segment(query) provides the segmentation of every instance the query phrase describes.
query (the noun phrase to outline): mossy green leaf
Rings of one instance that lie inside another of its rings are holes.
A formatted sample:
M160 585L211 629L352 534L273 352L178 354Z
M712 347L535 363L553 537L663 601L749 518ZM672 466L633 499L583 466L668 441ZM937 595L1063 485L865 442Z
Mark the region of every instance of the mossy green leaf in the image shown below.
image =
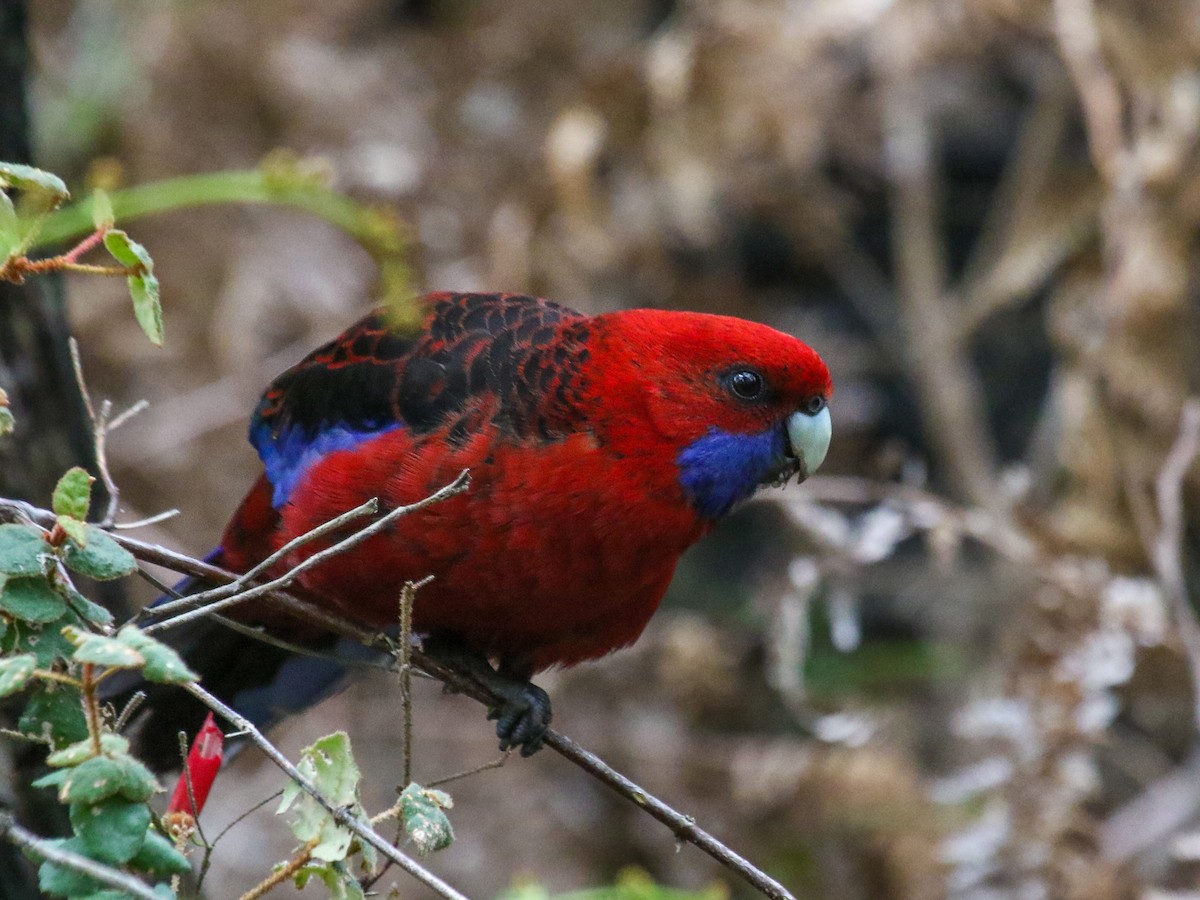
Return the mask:
M53 748L58 749L84 739L88 734L82 703L81 693L78 689L64 684L49 682L43 684L33 692L18 722L18 728L22 733L47 741Z
M450 794L434 789L428 789L411 782L400 795L400 807L405 833L413 842L420 854L425 855L448 847L454 841L454 831L444 810L454 806Z
M16 656L0 658L0 697L8 696L22 690L30 681L37 666L37 658L32 654L23 654Z
M61 897L79 898L91 896L103 889L103 885L94 879L73 869L46 861L39 866L38 872L39 888L46 895ZM86 856L78 837L69 839L53 839L46 841L51 847Z
M43 574L45 557L50 549L44 538L42 530L32 525L7 523L0 525L0 573L13 576L30 576Z
M67 590L67 601L71 608L84 620L99 628L106 628L112 624L114 620L113 615L105 608L93 602L76 590Z
M104 530L92 525L87 525L87 547L81 547L76 544L68 544L65 556L66 564L71 570L98 580L111 580L131 574L137 569L137 561L129 552L122 547Z
M146 839L151 819L150 809L144 802L138 803L119 800L107 800L99 803L72 803L69 812L71 824L87 855L102 862L114 865L124 864L140 850Z
M92 483L96 480L82 468L77 466L68 470L59 480L53 493L52 508L57 515L82 520L86 519L90 505Z
M175 650L152 637L144 634L133 625L125 625L117 635L117 639L141 654L145 660L143 675L148 681L179 684L189 683L198 680L199 675L186 666Z
M72 658L77 662L94 664L114 668L139 668L145 664L145 657L139 652L116 638L91 633L69 625L64 631L64 635L76 648Z
M155 831L151 830L147 833L145 842L137 853L129 861L129 865L136 870L162 876L188 873L191 868L189 860L181 853L175 849L171 842Z
M49 755L46 760L47 765L57 768L77 766L94 755L93 743L90 738L70 745ZM107 732L101 735L101 749L103 753L113 756L127 754L129 747L129 741L122 736L111 732Z
M32 577L7 577L0 591L0 610L15 618L29 623L42 624L55 621L63 615L67 608L65 598L57 592L45 576L39 575Z

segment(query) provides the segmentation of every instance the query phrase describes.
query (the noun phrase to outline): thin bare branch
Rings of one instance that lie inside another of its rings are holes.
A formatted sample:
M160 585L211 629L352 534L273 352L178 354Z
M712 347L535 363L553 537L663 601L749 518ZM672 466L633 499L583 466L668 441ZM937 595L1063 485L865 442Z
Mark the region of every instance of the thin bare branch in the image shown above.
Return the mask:
M390 527L397 519L464 491L469 487L470 478L468 470L463 470L455 480L421 501L394 509L375 522L326 549L314 554L276 579L213 602L201 608L189 611L141 628L145 633L152 633L180 625L221 609L250 600L289 586L303 573L340 554L344 553ZM194 605L204 595L196 595L147 609L152 614L160 614L168 609Z
M163 522L179 515L180 509L168 509L156 514L133 522L125 523L114 523L110 526L115 530L134 530Z
M1094 0L1054 0L1053 5L1055 33L1063 56L1081 101L1090 152L1097 169L1106 180L1113 184L1121 170L1126 148L1122 119L1122 101L1119 87L1104 59L1096 16Z
M1177 621L1181 639L1189 660L1193 684L1196 723L1200 727L1200 621L1188 598L1182 560L1183 522L1182 486L1186 476L1200 450L1200 398L1191 398L1183 407L1178 437L1167 456L1156 482L1156 497L1161 528L1153 546L1148 548L1153 566Z
M61 848L23 828L8 813L0 812L0 838L8 840L35 856L88 876L105 885L146 900L161 900L161 895L153 891L138 879L89 858Z
M167 616L182 609L196 608L233 595L244 586L255 581L259 575L265 572L296 549L339 530L360 518L376 514L379 506L378 498L372 498L359 506L339 515L289 542L231 583L206 591L177 599L173 601L146 608L139 614L138 619Z
M991 445L980 390L965 345L955 338L956 308L948 302L946 264L939 234L931 128L924 89L909 60L889 60L887 50L881 52L885 69L882 92L885 162L891 187L892 237L902 301L903 324L909 347L909 361L926 419L926 431L956 493L986 509L997 503L995 452Z
M466 900L465 896L407 856L383 838L371 827L328 798L287 759L258 729L253 723L195 683L183 687L246 736L283 771L328 812L337 824L348 829L387 858L439 895L454 900Z

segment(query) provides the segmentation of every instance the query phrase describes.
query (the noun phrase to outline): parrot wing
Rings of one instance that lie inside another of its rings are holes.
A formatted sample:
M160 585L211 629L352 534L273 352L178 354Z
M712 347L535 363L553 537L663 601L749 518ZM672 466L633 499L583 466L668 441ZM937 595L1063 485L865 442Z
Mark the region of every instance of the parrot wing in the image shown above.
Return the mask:
M387 311L377 310L279 376L265 392L253 416L248 434L265 467L275 509L284 505L307 470L328 453L347 449L401 427L420 435L446 429L446 441L459 444L490 422L510 439L553 441L566 431L578 382L574 377L587 336L585 316L551 302L523 295L438 293L426 298L432 309L421 328L406 330L390 324Z

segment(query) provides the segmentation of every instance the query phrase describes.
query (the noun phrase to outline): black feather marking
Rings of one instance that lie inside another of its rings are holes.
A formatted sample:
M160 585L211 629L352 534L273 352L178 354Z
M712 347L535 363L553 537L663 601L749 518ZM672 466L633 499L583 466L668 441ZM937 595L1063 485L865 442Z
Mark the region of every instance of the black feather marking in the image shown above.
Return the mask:
M421 435L450 427L450 440L459 444L490 421L515 440L553 441L579 426L577 397L585 387L578 368L586 357L587 319L572 310L529 296L494 294L434 294L424 300L432 309L423 332L400 332L391 327L383 310L373 313L278 377L261 400L251 426L251 439L265 460L282 432L292 441L315 442L324 431L337 428L366 432L402 425Z

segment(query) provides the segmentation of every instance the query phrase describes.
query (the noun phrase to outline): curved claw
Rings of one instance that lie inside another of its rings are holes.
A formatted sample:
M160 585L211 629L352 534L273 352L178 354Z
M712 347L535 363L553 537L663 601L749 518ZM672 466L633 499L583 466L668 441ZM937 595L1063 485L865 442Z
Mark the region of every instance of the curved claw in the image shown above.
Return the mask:
M488 711L488 719L497 721L496 731L502 751L519 747L522 757L530 756L541 748L552 716L551 702L546 692L528 680L528 673L502 666L500 672L492 667L486 657L451 636L441 635L427 638L425 642L425 652L467 673L490 690L500 699L500 703Z
M505 702L489 711L488 719L497 721L496 731L502 752L519 746L522 757L530 756L542 747L545 734L552 717L551 701L545 691L529 681L520 686L514 685L512 690L503 691Z

